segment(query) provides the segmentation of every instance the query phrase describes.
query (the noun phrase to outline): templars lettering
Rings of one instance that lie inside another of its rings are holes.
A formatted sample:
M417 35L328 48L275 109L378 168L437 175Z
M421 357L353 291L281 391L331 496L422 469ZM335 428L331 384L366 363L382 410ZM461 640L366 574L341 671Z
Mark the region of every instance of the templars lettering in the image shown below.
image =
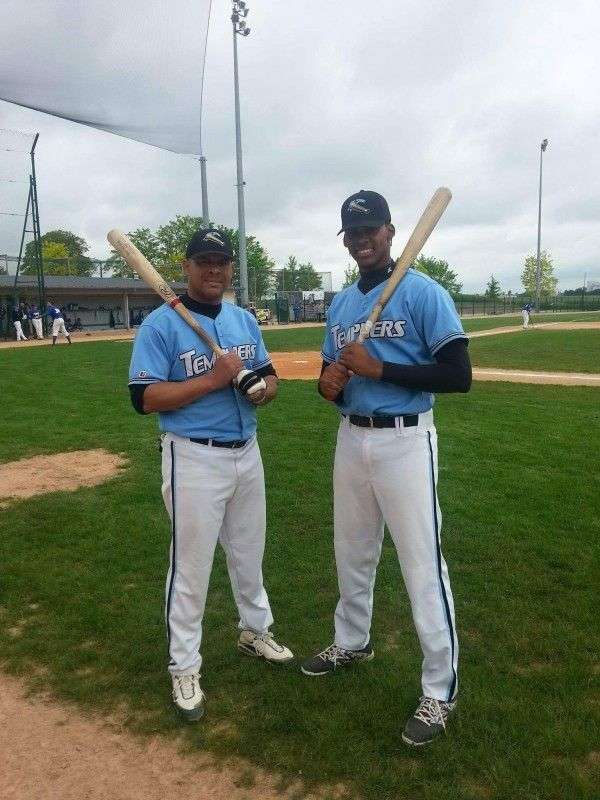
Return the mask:
M379 320L373 326L369 334L369 338L399 338L404 336L405 330L406 320ZM357 339L363 324L357 323L345 329L338 325L333 326L330 330L336 349L342 349L344 346Z
M186 374L186 377L194 377L205 373L213 368L216 360L216 356L213 352L210 356L203 353L199 354L194 348L183 353L179 354L179 360L183 362ZM230 349L236 352L242 361L251 361L255 358L256 350L256 344L251 343L236 346Z

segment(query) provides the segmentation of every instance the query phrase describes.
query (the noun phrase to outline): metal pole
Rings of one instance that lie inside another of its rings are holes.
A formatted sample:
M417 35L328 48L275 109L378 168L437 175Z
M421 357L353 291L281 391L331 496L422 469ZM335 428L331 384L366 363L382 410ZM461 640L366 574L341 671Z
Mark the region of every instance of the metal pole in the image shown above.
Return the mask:
M202 155L200 156L201 180L202 206L202 217L204 226L208 226L210 223L210 216L208 202L207 176L206 167L206 157Z
M236 131L237 186L238 210L238 256L240 279L240 288L242 306L248 305L248 285L245 222L244 191L241 134L238 68L236 23L234 19L233 26L234 74L235 115Z
M538 217L537 250L536 284L536 310L540 312L541 278L541 213L542 191L542 174L543 154L547 146L548 140L544 139L540 146L539 190Z
M38 266L38 289L39 309L43 316L45 305L45 286L41 238L41 230L39 220L39 210L35 166L35 159L34 154L36 145L39 138L39 133L36 133L30 154L31 158L32 172L32 216L33 222L35 247Z

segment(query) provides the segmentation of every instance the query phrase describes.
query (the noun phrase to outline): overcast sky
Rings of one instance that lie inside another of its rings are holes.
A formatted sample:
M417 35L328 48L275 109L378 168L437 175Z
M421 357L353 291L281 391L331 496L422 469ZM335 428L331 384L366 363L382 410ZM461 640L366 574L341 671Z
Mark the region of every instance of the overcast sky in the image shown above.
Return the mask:
M290 254L333 273L334 289L340 286L349 259L337 234L342 199L361 188L377 189L388 198L397 231L393 253L398 253L436 186L450 186L454 198L424 252L449 261L467 291L482 290L493 272L504 289L519 290L523 260L536 250L539 144L545 136L542 246L552 253L560 288L581 286L584 278L600 280L600 108L599 75L600 7L590 0L496 0L492 1L346 0L342 2L249 0L251 35L239 42L247 231L257 237L280 266ZM107 257L106 232L111 228L157 227L179 214L201 214L200 170L197 160L0 101L0 127L40 133L36 159L42 230L66 228L87 239L92 257ZM204 96L203 148L207 158L211 217L215 222L237 227L230 3L214 0L208 43ZM178 59L179 0L170 0L173 23L160 45L170 50L173 74L154 73L146 80L148 98L155 89L177 99L181 75ZM0 214L0 253L17 254L23 219ZM22 212L27 198L27 184L0 182L0 212ZM0 150L0 179L24 180L28 164L25 156ZM7 13L11 0L0 13L4 41L20 43L17 15ZM84 47L68 64L85 81L87 54ZM43 20L50 3L35 3L42 38L53 23ZM23 43L23 69L26 75L29 43ZM121 10L138 0L121 0ZM157 125L164 123L157 108Z

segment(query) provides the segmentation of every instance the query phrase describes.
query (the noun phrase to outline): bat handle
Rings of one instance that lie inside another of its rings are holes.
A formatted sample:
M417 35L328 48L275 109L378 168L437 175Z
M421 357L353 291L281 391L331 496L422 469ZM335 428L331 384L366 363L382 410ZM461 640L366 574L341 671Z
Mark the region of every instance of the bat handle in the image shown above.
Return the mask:
M371 319L367 319L361 326L360 332L358 336L357 340L359 344L363 344L366 338L368 337L373 326L373 322Z

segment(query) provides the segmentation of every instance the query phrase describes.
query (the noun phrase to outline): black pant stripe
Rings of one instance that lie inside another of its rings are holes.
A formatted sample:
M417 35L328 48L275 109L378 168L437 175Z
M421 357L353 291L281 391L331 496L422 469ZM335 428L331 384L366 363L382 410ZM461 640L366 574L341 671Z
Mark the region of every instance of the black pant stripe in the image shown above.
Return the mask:
M435 471L433 453L431 442L431 435L428 431L428 441L430 460L431 479L433 496L432 501L434 520L436 543L436 550L438 577L441 589L445 612L451 640L452 677L447 700L451 702L455 693L457 682L457 678L456 671L454 667L455 641L455 633L450 612L446 589L443 580L441 562L442 555L437 510L437 489L435 481Z
M172 511L172 536L171 573L167 597L166 614L167 640L169 657L171 656L170 649L171 640L170 619L171 606L176 569L176 547L177 543L176 536L176 497L175 466L175 453L174 442L170 442L171 464L171 489Z

